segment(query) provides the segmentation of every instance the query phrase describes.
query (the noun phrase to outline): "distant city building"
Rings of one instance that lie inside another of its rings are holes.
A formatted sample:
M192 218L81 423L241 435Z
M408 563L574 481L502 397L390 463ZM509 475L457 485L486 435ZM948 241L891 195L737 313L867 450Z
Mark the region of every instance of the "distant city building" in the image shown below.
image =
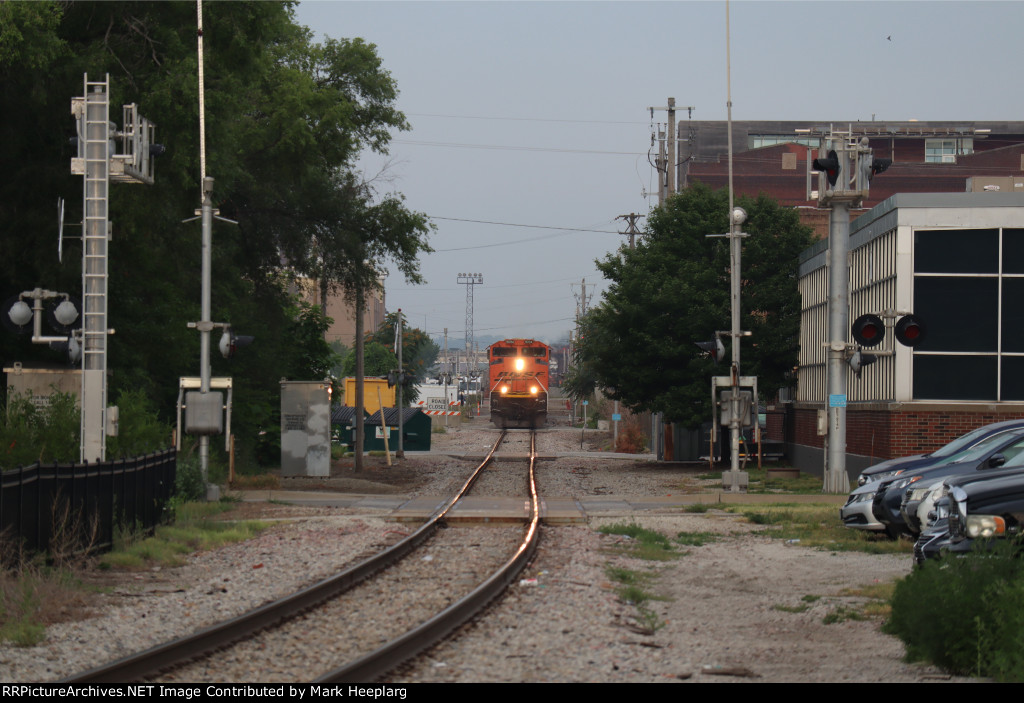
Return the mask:
M308 303L323 306L325 314L333 320L325 336L327 342L338 342L348 348L354 348L355 342L356 323L355 306L345 298L345 290L331 286L324 292L318 280L306 277L298 277L292 291ZM370 334L376 331L384 321L386 312L384 290L379 290L367 293L363 319L365 333Z

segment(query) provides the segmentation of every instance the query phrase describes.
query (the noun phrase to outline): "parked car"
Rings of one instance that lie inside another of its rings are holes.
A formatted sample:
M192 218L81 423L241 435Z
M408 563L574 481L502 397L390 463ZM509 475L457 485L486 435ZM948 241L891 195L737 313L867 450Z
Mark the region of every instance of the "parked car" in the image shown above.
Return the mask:
M885 526L888 533L901 532L916 534L903 518L901 507L906 488L920 481L925 481L924 485L933 483L938 479L956 475L1001 468L1009 462L1015 465L1019 454L1024 453L1024 429L1015 429L987 437L969 449L932 466L906 471L897 476L878 482L872 505L872 511L875 518Z
M1011 475L994 478L990 480L951 485L949 514L950 552L959 553L971 550L980 540L985 542L995 539L1020 536L1024 517L1024 474L1016 472Z
M905 489L900 511L905 523L910 527L911 532L918 534L928 525L927 514L934 509L935 501L942 496L944 484L942 480L934 481L929 480L912 484Z
M937 502L933 522L921 535L915 545L914 560L919 564L947 553L960 554L976 549L979 544L988 545L998 538L1020 537L1024 518L1024 457L1018 457L1015 467L991 473L953 476L944 481L944 494Z
M939 449L927 454L920 454L884 461L867 468L858 477L858 486L872 482L886 479L907 471L937 464L961 452L971 448L981 441L993 435L1012 430L1024 428L1024 419L1017 419L986 425L975 429L953 440Z
M869 483L855 489L850 494L846 503L840 510L840 517L845 527L869 531L885 531L885 526L875 518L872 512L872 503L877 483Z

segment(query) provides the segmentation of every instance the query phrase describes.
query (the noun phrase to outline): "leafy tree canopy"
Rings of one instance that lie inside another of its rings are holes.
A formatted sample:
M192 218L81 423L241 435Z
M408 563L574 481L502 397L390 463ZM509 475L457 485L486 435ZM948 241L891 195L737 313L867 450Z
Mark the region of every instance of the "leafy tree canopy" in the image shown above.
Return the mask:
M368 377L383 377L398 367L397 358L389 347L374 341L368 341L364 348L364 374ZM346 357L342 366L343 373L347 377L355 377L356 356L355 350L351 350Z
M404 314L397 312L387 314L379 329L367 337L367 342L375 342L386 346L390 349L395 349L396 336L395 331L400 319L402 323L402 361L404 372L412 377L402 386L403 400L407 405L415 402L418 398L417 384L423 381L429 368L434 363L440 350L436 343L431 340L424 331L409 326ZM397 359L393 368L397 368Z
M577 393L586 394L588 383L605 387L610 396L636 411L664 412L666 420L694 427L711 418L710 376L729 374L727 365L718 366L694 344L730 327L728 239L706 237L727 232L728 191L715 191L696 183L666 201L649 215L646 234L633 250L624 249L597 263L609 284L602 301L583 319L577 351L577 364L586 368L576 373ZM796 210L782 208L764 194L755 199L739 198L737 203L748 212L742 258L742 329L753 332L742 344L741 374L758 376L759 390L768 397L787 383L786 375L797 363L800 303L797 287L798 254L812 242L812 230L800 224Z
M410 127L396 105L398 88L372 45L359 38L314 41L310 30L295 23L291 2L242 1L203 4L206 114L207 174L214 178L214 204L238 225L214 224L212 317L257 340L228 363L215 354L213 372L235 378L234 429L240 441L276 424L280 377L323 378L332 358L315 333L325 318L294 303L284 271L315 277L352 295L378 285L380 264L389 259L411 280L419 280L418 256L426 250L430 226L425 215L407 210L400 194L378 194L354 172L354 164L364 149L385 153L392 132ZM154 186L111 185L111 230L109 303L111 392L115 403L120 390L143 389L167 419L172 417L179 376L199 374L199 335L186 324L200 319L201 225L183 222L200 203L199 126L195 4L184 2L0 2L0 159L6 174L0 181L0 299L38 287L77 294L81 286L80 244L65 240L63 262L56 259L56 202L66 199L66 234L73 236L81 215L82 178L70 175L74 121L69 112L70 98L84 94L83 73L95 82L110 74L111 119L120 124L121 105L136 102L140 113L155 123L157 139L168 151L156 160ZM0 358L29 361L63 361L58 353L5 332L0 335Z

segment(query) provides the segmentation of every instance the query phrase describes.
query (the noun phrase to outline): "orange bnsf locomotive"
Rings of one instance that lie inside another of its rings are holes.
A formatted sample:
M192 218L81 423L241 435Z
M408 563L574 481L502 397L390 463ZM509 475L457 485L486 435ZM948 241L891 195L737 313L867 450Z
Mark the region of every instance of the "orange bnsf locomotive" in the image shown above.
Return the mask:
M498 428L537 428L546 424L549 377L550 348L539 341L523 339L506 339L488 347L489 377L488 391L491 411L491 420Z

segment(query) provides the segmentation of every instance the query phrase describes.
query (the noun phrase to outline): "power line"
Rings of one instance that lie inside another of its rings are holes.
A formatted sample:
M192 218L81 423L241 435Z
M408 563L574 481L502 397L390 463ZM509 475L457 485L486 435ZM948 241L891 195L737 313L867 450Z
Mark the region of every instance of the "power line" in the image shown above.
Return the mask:
M474 144L464 143L393 139L390 143L397 144L443 147L477 149L563 153L592 154L637 156L643 154L640 152L626 152L593 150L541 147L533 147L498 145Z
M574 231L613 234L618 234L620 233L604 230L598 230L583 228L578 228L536 225L522 224L504 222L475 220L475 219L444 217L438 216L430 216L430 219L444 220L496 225L529 228L546 229L562 231Z
M464 119L487 120L521 121L564 123L581 124L597 124L646 125L648 122L631 121L589 120L542 118L514 117L477 116L463 115L457 115L430 113L405 113L410 116L431 117Z

